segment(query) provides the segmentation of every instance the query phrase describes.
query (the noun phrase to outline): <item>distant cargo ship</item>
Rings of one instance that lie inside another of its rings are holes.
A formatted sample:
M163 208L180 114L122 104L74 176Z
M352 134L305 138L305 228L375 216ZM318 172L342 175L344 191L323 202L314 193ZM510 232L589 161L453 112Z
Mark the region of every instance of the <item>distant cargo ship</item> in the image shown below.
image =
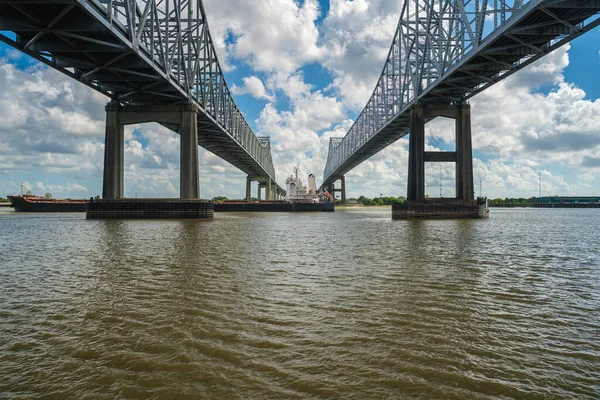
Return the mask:
M91 201L84 199L78 199L74 200L70 199L48 199L42 196L26 195L19 196L7 196L8 199L16 212L85 212L85 206Z
M235 200L215 203L214 208L214 212L287 212L316 211L333 212L334 208L333 197L326 192L321 197L317 190L315 177L312 173L308 177L308 189L303 185L299 176L299 167L296 166L292 175L286 179L287 188L285 201L261 201L257 202L241 201ZM327 198L327 201L322 202L323 198Z

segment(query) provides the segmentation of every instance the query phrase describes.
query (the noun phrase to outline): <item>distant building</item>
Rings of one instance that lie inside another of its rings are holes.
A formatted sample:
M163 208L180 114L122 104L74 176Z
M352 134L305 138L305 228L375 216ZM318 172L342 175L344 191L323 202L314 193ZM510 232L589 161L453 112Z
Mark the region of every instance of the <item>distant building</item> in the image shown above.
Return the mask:
M537 199L538 203L587 203L585 204L594 203L600 203L600 196L569 197L557 196L549 196L547 197L538 197Z

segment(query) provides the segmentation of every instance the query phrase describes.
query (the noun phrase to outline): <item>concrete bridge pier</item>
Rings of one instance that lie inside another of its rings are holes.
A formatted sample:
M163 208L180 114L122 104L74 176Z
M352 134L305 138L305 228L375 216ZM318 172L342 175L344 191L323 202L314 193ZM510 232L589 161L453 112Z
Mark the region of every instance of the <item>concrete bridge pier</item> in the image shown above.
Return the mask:
M105 149L104 158L103 183L103 199L120 199L124 197L124 125L120 121L118 109L118 105L112 102L106 105Z
M106 115L105 150L103 180L103 199L111 200L124 198L124 125L155 122L177 127L180 135L180 199L199 199L198 130L197 119L198 107L192 104L184 104L172 106L122 106L115 102L109 102L106 107Z
M471 129L470 104L448 105L429 105L417 104L412 106L410 116L409 157L407 202L403 204L394 204L392 208L392 219L421 218L483 218L487 216L486 201L474 200ZM456 170L456 198L425 198L425 162L451 162L455 164ZM454 152L425 152L425 122L436 117L443 117L455 119L456 148Z
M257 188L257 197L260 202L262 199L262 190L265 186L266 185L260 182L259 181Z
M333 183L331 183L326 186L327 193L328 192L335 200L335 184Z
M267 178L266 183L266 187L265 200L269 201L273 200L273 191L272 182L270 178Z
M252 178L251 176L247 176L246 183L246 196L245 198L247 202L251 201L251 190Z
M264 200L269 201L277 199L279 189L276 183L269 177L255 177L247 176L246 187L246 200L250 202L251 196L251 182L255 181L258 182L258 191L257 196L258 200L262 200L262 189L264 189Z
M346 204L346 193L345 176L341 176L340 178L341 186L339 189L336 189L335 184L335 182L331 183L330 184L326 186L327 191L335 198L336 193L340 193L340 198L341 204Z
M456 199L467 201L474 199L471 131L470 105L466 104L442 106L427 106L420 104L412 105L411 112L409 143L409 157L407 201L420 202L425 201L425 162L453 162L456 166ZM435 117L447 117L455 120L456 152L425 152L425 121Z

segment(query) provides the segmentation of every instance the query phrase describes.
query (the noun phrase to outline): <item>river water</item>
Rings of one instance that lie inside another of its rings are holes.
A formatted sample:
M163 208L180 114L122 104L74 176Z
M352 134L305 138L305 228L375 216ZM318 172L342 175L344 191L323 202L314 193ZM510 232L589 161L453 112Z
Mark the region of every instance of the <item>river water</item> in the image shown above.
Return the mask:
M0 212L0 398L145 399L405 399L600 399L600 209L492 209L490 220L392 221L390 209L362 208L325 213L271 214L216 214L212 221L87 221L82 214L29 214Z

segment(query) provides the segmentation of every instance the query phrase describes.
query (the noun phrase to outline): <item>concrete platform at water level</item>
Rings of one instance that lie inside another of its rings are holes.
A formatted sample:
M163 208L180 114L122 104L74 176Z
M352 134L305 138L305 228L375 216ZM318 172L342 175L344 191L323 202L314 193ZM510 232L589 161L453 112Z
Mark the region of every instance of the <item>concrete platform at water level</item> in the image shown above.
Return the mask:
M229 202L215 203L214 210L216 212L304 212L313 211L334 212L334 203L293 203L285 201L266 201L256 202L234 201Z
M474 200L440 199L427 199L424 201L411 201L404 203L395 203L392 207L392 219L469 219L488 218L489 214L487 199L480 199Z

